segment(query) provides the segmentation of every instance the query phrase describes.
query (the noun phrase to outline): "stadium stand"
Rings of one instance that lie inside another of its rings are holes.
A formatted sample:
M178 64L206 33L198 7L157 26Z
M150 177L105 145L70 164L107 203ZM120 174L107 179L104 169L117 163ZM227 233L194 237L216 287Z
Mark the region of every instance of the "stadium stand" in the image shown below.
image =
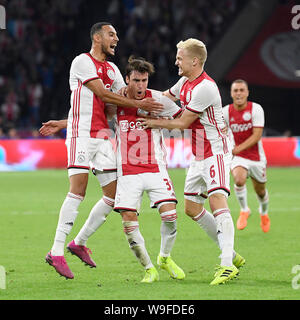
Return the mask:
M70 64L75 55L89 50L90 44L88 35L90 26L95 22L103 20L112 22L115 26L121 40L114 60L123 72L129 54L134 54L145 57L154 63L157 72L151 81L151 87L164 89L173 82L177 75L177 71L174 65L175 57L175 45L181 39L194 36L203 39L209 48L213 47L214 40L223 32L233 19L240 6L237 0L223 0L203 1L158 0L152 1L138 0L86 1L78 0L42 1L26 0L1 0L0 4L6 8L7 14L7 30L0 30L0 119L1 137L12 138L38 137L36 129L40 126L41 122L50 118L61 118L66 116L69 108L69 97L68 76Z

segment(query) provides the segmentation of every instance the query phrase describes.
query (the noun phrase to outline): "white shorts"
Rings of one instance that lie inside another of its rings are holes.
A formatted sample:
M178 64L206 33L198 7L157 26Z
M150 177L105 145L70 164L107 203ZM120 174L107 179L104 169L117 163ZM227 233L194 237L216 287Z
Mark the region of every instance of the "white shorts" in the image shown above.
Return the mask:
M186 177L184 191L184 198L199 203L204 203L205 198L201 196L201 193L204 194L207 192L209 196L215 193L223 193L227 198L230 193L230 166L231 156L229 153L225 155L215 155L203 160L198 161L194 159L191 163Z
M70 138L66 139L66 143L68 154L68 172L69 176L80 173L86 173L90 169L94 169L95 173L100 173L107 172L116 171L116 155L111 142L105 139L87 138Z
M117 183L117 187L114 210L118 212L123 211L139 211L144 191L146 191L149 197L151 208L159 208L162 204L170 202L178 203L177 201L172 183L167 171L165 168L160 168L160 172L156 173L142 173L134 175L126 175L118 177Z
M266 161L255 161L243 158L238 156L234 156L231 165L231 170L232 170L237 167L240 166L244 168L248 171L248 176L252 177L253 178L257 181L261 183L265 183L267 182L266 169Z

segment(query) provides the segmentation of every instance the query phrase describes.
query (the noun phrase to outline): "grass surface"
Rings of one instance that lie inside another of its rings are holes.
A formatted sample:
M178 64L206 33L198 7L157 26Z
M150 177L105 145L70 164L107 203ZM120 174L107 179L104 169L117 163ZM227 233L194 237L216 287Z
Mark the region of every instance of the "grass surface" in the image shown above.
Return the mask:
M6 290L0 289L0 300L62 300L69 299L92 300L221 300L262 300L292 300L300 298L300 289L296 289L300 270L296 274L292 273L292 268L300 263L299 236L300 214L299 193L300 169L292 168L268 168L268 187L270 198L271 231L265 235L260 228L260 219L257 210L258 204L250 182L248 180L248 201L252 212L246 229L235 232L235 249L246 258L246 266L241 270L239 279L222 286L208 286L214 275L214 267L220 261L218 257L220 253L217 247L206 235L203 230L183 213L183 188L185 176L185 170L178 169L169 171L174 184L178 200L178 236L171 256L186 271L186 279L182 281L171 280L164 271L160 271L160 281L151 285L141 284L144 272L129 248L122 230L121 217L116 213L112 212L103 226L88 240L88 245L93 251L92 259L97 263L97 268L91 269L87 267L76 257L66 253L66 259L75 276L74 280L66 280L58 275L44 260L45 255L51 248L58 219L59 210L68 190L67 172L63 170L46 170L31 172L16 172L0 173L1 188L0 197L0 264L6 269ZM139 218L141 231L145 239L148 250L154 264L160 247L160 219L157 211L149 208L149 202L145 194L141 214ZM82 226L95 202L101 197L101 191L95 178L91 175L85 200L79 207L79 214L67 242L74 238ZM238 217L239 207L233 191L229 201L233 219L235 224Z

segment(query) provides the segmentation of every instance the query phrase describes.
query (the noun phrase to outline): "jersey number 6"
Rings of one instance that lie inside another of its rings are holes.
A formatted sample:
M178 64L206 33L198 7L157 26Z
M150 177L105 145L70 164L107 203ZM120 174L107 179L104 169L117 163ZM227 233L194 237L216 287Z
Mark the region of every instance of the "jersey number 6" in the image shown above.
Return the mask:
M215 173L214 166L213 164L210 168L210 177L213 178L215 177Z

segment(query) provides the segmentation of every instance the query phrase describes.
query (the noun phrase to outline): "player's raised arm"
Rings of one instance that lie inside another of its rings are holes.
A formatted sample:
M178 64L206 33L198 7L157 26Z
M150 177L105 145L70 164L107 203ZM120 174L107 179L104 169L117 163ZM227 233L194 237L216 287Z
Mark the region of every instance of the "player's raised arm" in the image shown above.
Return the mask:
M162 94L172 100L175 101L179 100L179 99L175 97L175 96L170 93L170 90L167 90L162 93Z
M147 111L152 112L159 112L163 110L163 105L156 101L152 98L147 98L140 100L130 99L114 93L110 91L105 89L101 80L100 79L96 79L90 81L85 84L87 88L88 88L104 102L124 107L140 108Z
M44 123L42 123L42 127L39 130L40 134L41 134L44 136L49 136L54 134L67 127L67 119L62 119L64 120L50 120Z
M159 118L160 119L140 118L137 120L141 122L141 123L145 129L150 128L165 128L169 130L175 129L177 128L183 130L188 128L193 122L199 118L199 114L186 110L185 110L180 117L177 118L172 120L168 120Z

